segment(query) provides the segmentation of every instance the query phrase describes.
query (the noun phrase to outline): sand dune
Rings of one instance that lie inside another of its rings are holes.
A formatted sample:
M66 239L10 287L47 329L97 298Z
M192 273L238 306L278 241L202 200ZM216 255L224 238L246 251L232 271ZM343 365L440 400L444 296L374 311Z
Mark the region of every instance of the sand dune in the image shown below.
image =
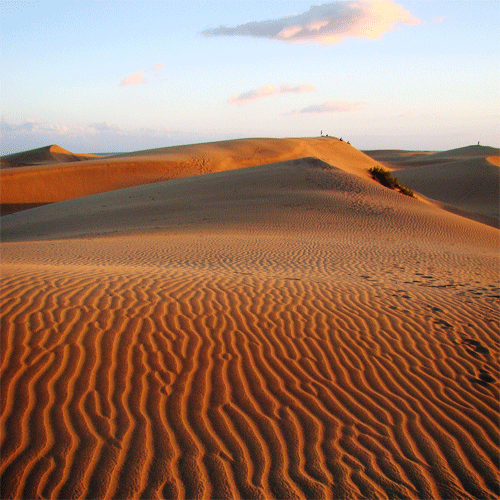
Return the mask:
M413 167L419 167L432 164L437 165L443 163L476 159L483 159L492 156L499 156L499 149L487 146L473 145L439 152L417 151L391 150L380 150L364 151L368 156L395 169L399 169Z
M425 161L428 157L432 158L435 152L425 151L390 150L368 150L363 152L375 160L379 162L390 169L410 166L414 164L416 160Z
M31 165L37 165L57 163L64 163L92 159L101 158L101 156L92 154L75 154L57 145L52 145L44 147L0 157L0 166L3 168L19 167Z
M408 187L438 202L446 209L481 222L498 228L500 224L499 214L500 198L500 174L499 149L482 146L469 146L462 148L430 154L399 151L368 151L368 155L394 170L398 180Z
M1 491L4 498L443 498L499 498L499 379L500 343L498 230L382 187L358 171L363 158L352 149L352 159L332 141L333 155L343 152L335 167L315 158L287 160L96 194L2 217L1 350Z
M181 146L136 152L88 161L22 167L14 169L5 169L1 172L0 195L2 214L8 214L19 210L105 191L109 191L126 187L207 173L294 159L309 156L314 156L343 168L352 169L365 176L365 170L376 163L372 159L345 143L331 137L300 139L246 139L204 144Z
M436 165L428 165L417 168L398 170L395 174L401 182L432 199L443 202L450 211L454 209L460 214L471 217L499 228L500 204L500 169L486 158L474 158L469 160L454 161Z

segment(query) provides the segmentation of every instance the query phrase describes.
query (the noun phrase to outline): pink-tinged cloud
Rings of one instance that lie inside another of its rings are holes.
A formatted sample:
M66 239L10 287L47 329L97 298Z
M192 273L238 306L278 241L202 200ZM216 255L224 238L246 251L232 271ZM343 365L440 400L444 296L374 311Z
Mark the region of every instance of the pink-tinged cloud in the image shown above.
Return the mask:
M149 72L156 72L164 66L164 63L157 63L151 68L145 70L141 70L126 77L121 82L120 86L126 86L142 84L148 83L148 81L143 77L143 73ZM160 75L158 73L154 73L154 77L159 77Z
M422 23L399 4L391 0L361 0L357 1L338 1L311 7L309 11L299 15L284 17L280 19L254 22L250 22L234 27L222 27L204 30L201 34L206 37L223 36L245 36L278 40L290 43L300 43L315 42L326 45L337 44L348 38L363 38L378 39L385 33L394 29L399 24L414 25Z
M299 110L295 110L288 114L296 115L300 114L317 113L336 113L357 111L362 109L366 106L364 102L356 102L352 103L344 101L339 100L335 101L331 100L320 104L311 105L307 107L303 108Z
M146 83L146 81L142 75L143 71L139 71L130 75L129 75L123 79L120 85L121 86L125 86L142 84Z
M297 86L293 86L286 84L281 84L278 88L271 84L268 84L260 88L242 93L238 95L234 94L229 97L228 102L229 104L238 105L243 105L252 100L264 98L279 94L294 93L299 93L315 91L315 87L309 84L304 83Z
M152 67L150 71L155 71L161 69L164 65L164 63L158 63L156 64Z

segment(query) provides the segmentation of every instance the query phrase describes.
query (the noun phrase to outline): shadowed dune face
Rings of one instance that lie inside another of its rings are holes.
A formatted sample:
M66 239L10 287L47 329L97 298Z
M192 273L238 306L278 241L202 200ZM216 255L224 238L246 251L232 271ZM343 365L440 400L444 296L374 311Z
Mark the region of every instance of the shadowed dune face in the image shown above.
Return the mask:
M313 156L332 164L364 176L367 169L377 164L374 160L347 144L332 138L308 138L306 139L249 139L157 149L79 162L21 167L14 169L5 169L1 171L0 199L2 204L14 205L51 203L97 193L133 186L202 174Z
M46 206L2 217L0 393L1 485L2 497L115 498L498 498L499 478L499 231L389 190L360 175L308 158L128 188Z
M397 171L393 174L408 187L439 203L446 209L458 214L498 228L500 224L500 176L499 149L482 146L470 146L462 148L433 154L398 151L368 151L368 155Z
M471 159L486 158L490 156L499 156L499 149L487 146L474 146L476 145L439 152L417 151L393 150L378 150L364 151L368 156L393 168L398 169L423 166L433 164L437 165L443 163Z
M499 226L500 206L500 168L484 158L468 160L455 161L437 165L429 165L411 169L399 170L396 174L401 181L428 197L463 211L464 215L474 215L485 216L483 221L497 227Z
M363 152L386 167L393 168L412 165L417 161L424 162L429 158L433 158L435 152L421 151L391 150L369 150ZM434 161L436 161L434 157Z
M39 207L45 205L45 203L23 203L19 204L0 204L0 215L8 215L14 213Z
M432 234L443 241L456 231L460 241L469 237L468 231L477 231L477 225L463 225L454 217L447 218L447 225L441 227L446 214L429 205L387 189L369 179L365 179L313 157L289 161L149 184L75 199L8 216L2 219L2 241L53 238L81 237L134 232L190 231L211 228L245 229L255 228L255 231L302 232L358 235L363 238L384 238L389 223L398 237L416 239ZM310 224L303 224L304 220L315 220Z

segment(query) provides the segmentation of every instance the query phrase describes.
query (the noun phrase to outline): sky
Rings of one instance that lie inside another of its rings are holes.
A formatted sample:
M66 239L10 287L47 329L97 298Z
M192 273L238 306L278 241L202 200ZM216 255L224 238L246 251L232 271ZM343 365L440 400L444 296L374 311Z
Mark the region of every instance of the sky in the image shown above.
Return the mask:
M445 150L479 143L498 147L500 143L500 1L418 0L331 1L275 0L80 0L0 1L0 155L56 144L75 153L122 152L248 137L309 137L324 134L347 139L359 149Z

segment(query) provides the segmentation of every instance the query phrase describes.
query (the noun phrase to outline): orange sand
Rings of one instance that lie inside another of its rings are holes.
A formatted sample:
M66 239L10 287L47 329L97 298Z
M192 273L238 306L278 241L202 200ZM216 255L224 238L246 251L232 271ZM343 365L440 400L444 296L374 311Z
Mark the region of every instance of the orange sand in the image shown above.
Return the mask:
M24 152L7 155L0 158L0 166L3 168L9 168L26 166L31 165L39 165L55 163L63 163L101 158L101 156L92 154L76 154L69 151L56 145L52 145Z
M3 498L443 498L499 498L499 233L495 228L443 210L437 206L384 188L369 178L360 152L333 139L325 139L324 153L330 164L312 157L282 161L275 141L259 140L259 147L272 152L264 165L229 170L101 193L4 216L2 220L1 349L1 489ZM232 145L232 155L250 156L250 141ZM321 139L301 140L306 157ZM137 155L136 171L145 168ZM206 145L210 153L220 146Z
M335 161L337 166L366 175L366 169L377 164L374 160L343 142L330 138L305 139L246 139L204 144L163 148L83 161L25 166L0 170L0 191L1 213L6 214L27 208L121 188L178 178L312 156L319 158L327 162ZM19 155L21 161L30 162L32 152Z

